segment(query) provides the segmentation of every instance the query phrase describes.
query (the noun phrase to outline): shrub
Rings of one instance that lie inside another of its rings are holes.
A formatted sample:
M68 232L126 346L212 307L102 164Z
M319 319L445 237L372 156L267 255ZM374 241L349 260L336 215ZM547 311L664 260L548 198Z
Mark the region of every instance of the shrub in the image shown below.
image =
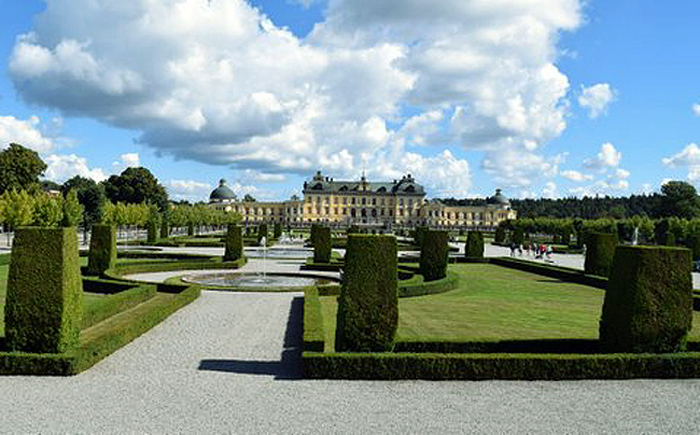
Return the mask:
M425 226L418 226L414 231L414 244L420 248L422 247L424 236L427 231L429 231L429 227Z
M243 242L242 227L234 224L228 224L225 240L225 252L223 260L226 261L234 261L243 257Z
M164 219L160 227L160 238L163 239L167 239L169 236L169 223Z
M483 234L479 231L470 231L467 237L467 241L465 247L465 256L475 258L483 258L484 254L484 243Z
M656 245L675 246L675 235L670 230L670 223L668 219L664 219L657 222L654 227L654 236Z
M147 243L152 244L157 242L157 235L158 231L157 224L155 221L150 221L148 222L147 223Z
M511 234L511 243L515 243L516 245L520 245L524 244L524 232L522 228L515 228Z
M348 235L347 251L345 257L345 269L341 293L338 299L338 306L336 336L336 351L381 352L392 350L398 323L398 305L397 246L395 237L383 235L353 235Z
M116 247L116 230L115 226L106 224L93 224L90 243L88 265L86 273L92 275L100 275L106 270L113 267L116 263L117 256Z
M596 275L605 277L609 277L617 242L617 238L615 234L596 233L588 233L586 237L586 253L584 266L584 270L586 274Z
M360 229L359 226L352 224L354 225L350 225L347 230L347 235L354 234L358 234L360 233Z
M314 225L312 228L314 251L314 263L329 263L331 259L331 231L329 227L319 226Z
M268 225L263 223L258 226L257 239L257 245L261 245L263 236L267 241L268 235Z
M16 230L8 276L5 323L6 327L6 346L11 350L40 353L59 353L71 351L78 346L83 304L83 295L78 253L78 241L75 227L61 228L48 228L24 227Z
M447 231L431 230L424 232L420 255L420 272L426 281L430 281L444 278L446 274L449 250L448 241L448 235Z
M325 338L322 309L319 294L319 289L316 287L309 287L304 292L303 328L303 342L305 351L313 351L324 352Z
M194 225L190 224L188 224L187 227L187 235L190 236L194 236L195 231L194 230Z
M600 335L601 345L604 350L616 352L652 352L661 353L682 350L692 322L692 294L691 255L689 250L682 248L648 247L639 246L618 246L615 252L613 267L604 301L600 326Z
M494 242L496 244L504 244L506 240L506 231L504 227L498 226L495 231Z
M275 223L274 226L273 232L273 236L275 239L279 239L281 237L282 233L282 227L280 223Z
M692 260L696 260L700 259L700 232L694 232L689 235L686 239L686 246L691 250L692 254Z

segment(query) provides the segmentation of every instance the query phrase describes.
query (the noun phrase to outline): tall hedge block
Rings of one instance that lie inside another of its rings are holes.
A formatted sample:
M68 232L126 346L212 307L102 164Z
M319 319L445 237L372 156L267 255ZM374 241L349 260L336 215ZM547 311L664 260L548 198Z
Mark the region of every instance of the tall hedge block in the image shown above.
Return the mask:
M152 244L157 242L158 236L158 229L157 222L153 221L149 221L147 224L147 243L148 243Z
M240 225L228 224L225 240L225 251L223 261L234 261L243 257L243 237L242 228Z
M499 244L504 244L506 241L506 229L500 226L496 228L494 238L494 243Z
M360 235L350 234L348 238L345 259L345 270L338 305L336 333L336 351L371 352L392 351L398 323L398 297L397 246L395 237L386 235Z
M483 258L484 254L484 243L483 234L479 231L470 231L467 236L467 240L465 248L465 256L472 258Z
M260 245L263 237L268 238L268 228L267 224L260 224L258 227L257 237L257 241L258 245Z
M604 301L600 326L600 341L603 349L612 352L641 352L662 353L683 350L687 335L691 328L692 316L692 295L691 254L689 250L681 248L638 246L618 246L615 252L612 271Z
M617 237L615 234L597 233L591 232L586 235L586 253L584 267L585 273L604 277L609 277L617 243Z
M273 235L275 239L279 239L281 237L282 233L282 225L279 223L275 223L274 226L273 231Z
M170 229L169 228L169 223L165 220L162 221L160 228L160 238L163 239L167 239L169 236Z
M420 248L422 245L425 233L429 231L429 227L425 226L420 226L415 228L414 233L414 244Z
M5 316L6 346L11 350L36 353L61 353L73 350L79 345L79 336L83 305L83 294L78 252L78 241L75 227L55 228L22 227L16 230L8 276Z
M420 257L420 272L423 276L425 281L430 281L444 278L446 276L449 250L448 242L449 236L447 231L433 230L426 230L423 235Z
M106 270L115 266L117 257L116 242L116 230L115 226L106 224L94 224L92 227L87 272L92 275L100 275Z
M331 230L329 227L321 226L313 226L312 228L314 252L314 263L330 263L332 250L331 235Z
M524 230L521 228L515 228L511 234L511 243L515 243L517 245L523 245L525 241Z

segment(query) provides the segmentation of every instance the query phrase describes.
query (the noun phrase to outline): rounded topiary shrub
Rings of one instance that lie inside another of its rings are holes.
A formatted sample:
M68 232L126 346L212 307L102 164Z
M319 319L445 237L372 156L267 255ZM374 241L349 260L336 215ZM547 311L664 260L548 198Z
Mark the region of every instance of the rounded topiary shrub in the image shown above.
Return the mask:
M586 253L584 266L584 270L586 274L608 277L612 266L613 258L617 244L617 236L614 234L596 233L591 232L586 234Z
M13 245L8 275L5 319L6 347L11 350L36 353L64 353L75 349L79 344L79 336L83 305L83 294L78 252L78 241L75 227L59 228L22 227L16 230Z
M465 256L472 258L483 258L484 254L484 243L483 234L479 231L470 231L467 236L467 241L465 247Z
M331 235L331 229L328 227L317 225L312 226L312 235L314 251L314 263L330 263L332 250Z
M91 236L86 273L92 275L100 275L106 270L115 266L117 257L116 242L116 228L114 225L102 224L93 224L91 232Z
M225 240L225 251L223 261L235 261L243 257L244 250L242 228L240 225L228 224Z
M420 254L420 272L423 276L425 281L431 281L441 279L446 276L449 250L448 239L448 231L428 230L424 232Z
M618 246L615 252L612 270L605 295L600 326L600 339L602 349L609 352L646 352L659 353L683 350L687 335L691 328L692 318L692 293L691 254L689 250L681 248L638 246Z
M338 306L335 347L336 351L373 352L392 351L398 323L398 301L397 246L395 237L384 235L362 235L350 234L348 238L342 287L338 300Z

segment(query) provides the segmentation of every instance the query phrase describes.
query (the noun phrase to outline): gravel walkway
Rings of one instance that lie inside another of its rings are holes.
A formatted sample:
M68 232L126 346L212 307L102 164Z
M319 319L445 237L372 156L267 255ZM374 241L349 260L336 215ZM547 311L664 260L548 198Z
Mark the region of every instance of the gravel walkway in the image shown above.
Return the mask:
M170 317L165 322L83 374L68 378L0 377L0 433L444 433L697 433L700 422L700 380L538 382L320 381L298 380L301 303L295 294L240 294L204 291L201 298Z

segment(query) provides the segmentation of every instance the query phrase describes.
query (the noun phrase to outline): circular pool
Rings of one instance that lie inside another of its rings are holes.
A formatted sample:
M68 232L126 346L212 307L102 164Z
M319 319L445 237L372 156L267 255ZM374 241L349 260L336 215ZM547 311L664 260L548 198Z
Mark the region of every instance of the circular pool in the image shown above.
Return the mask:
M320 285L335 284L339 281L330 277L323 277L311 275L293 274L281 274L269 273L267 274L255 273L222 272L220 273L198 274L189 275L182 278L183 281L200 284L207 286L237 289L253 289L257 288L262 289L271 288L278 289L297 288L309 286Z

